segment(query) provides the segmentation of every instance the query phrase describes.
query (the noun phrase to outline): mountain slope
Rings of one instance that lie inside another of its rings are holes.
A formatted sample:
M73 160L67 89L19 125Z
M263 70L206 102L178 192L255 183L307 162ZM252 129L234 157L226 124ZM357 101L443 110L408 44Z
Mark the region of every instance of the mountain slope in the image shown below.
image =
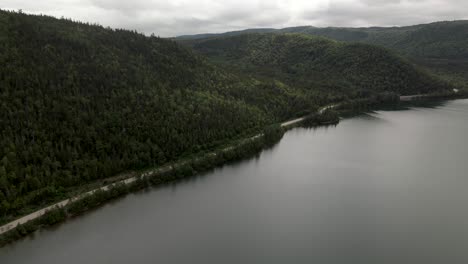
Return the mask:
M282 33L297 33L324 37L340 41L364 43L381 46L394 50L419 65L457 86L468 88L468 21L446 21L403 27L381 27L359 28L334 27L322 28L308 26L294 27L275 30L271 29L267 32ZM202 34L190 39L189 35L177 40L187 44L192 45L198 41L203 41ZM223 36L230 36L243 34L246 32L240 31L221 34L204 35L205 39Z
M67 190L126 170L159 165L218 145L231 139L255 133L266 125L289 117L300 111L316 107L303 96L289 91L287 87L240 77L214 66L188 49L168 40L145 36L131 31L106 29L102 27L47 17L0 11L0 142L0 219L21 214L29 207L38 206L64 195Z
M411 60L457 86L468 88L468 21L447 21L406 27L380 28L322 28L306 27L283 29L278 32L297 32L314 35L323 36L338 40L367 43L390 48L411 59Z
M304 90L318 90L324 92L341 93L345 94L391 92L402 94L410 94L425 93L449 88L446 84L434 77L420 70L401 57L385 49L370 45L354 43L350 44L333 41L328 39L298 34L248 34L231 37L214 38L195 42L194 49L210 57L214 61L234 67L246 73L251 72L278 79L293 87L300 87Z
M447 21L403 27L379 27L359 28L331 27L323 28L308 26L293 27L280 29L250 29L242 31L236 31L219 34L204 34L189 36L183 36L176 38L179 40L197 40L218 37L235 36L250 33L296 33L320 36L340 41L351 42L359 42L378 45L400 51L402 54L422 58L468 59L468 21Z
M280 30L277 32L289 33L293 32L321 36L343 41L361 42L378 45L400 51L403 54L414 57L456 59L468 59L468 21L455 21L451 22L439 22L428 24L406 27L378 28L320 28L310 27L288 28Z

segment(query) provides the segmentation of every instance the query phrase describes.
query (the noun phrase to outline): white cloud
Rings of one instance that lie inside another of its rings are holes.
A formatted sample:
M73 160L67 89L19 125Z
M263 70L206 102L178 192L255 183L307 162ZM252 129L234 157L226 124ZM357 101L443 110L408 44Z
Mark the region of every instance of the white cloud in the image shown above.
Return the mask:
M78 20L99 23L105 26L133 29L162 36L211 32L221 32L256 27L282 27L304 25L327 26L382 26L405 25L444 20L451 20L468 18L468 1L462 0L43 0L39 1L23 0L2 0L1 8L10 9L21 9L25 12L46 14L59 17L63 16Z

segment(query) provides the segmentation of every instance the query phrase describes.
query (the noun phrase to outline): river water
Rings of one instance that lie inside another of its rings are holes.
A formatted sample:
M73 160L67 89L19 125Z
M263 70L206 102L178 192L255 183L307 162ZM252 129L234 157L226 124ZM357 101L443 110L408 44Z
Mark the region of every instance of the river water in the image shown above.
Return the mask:
M415 107L402 111L380 111L343 120L338 126L310 129L298 128L287 132L281 142L271 149L263 151L257 158L229 165L179 183L129 195L82 216L0 249L0 264L16 263L70 263L269 263L397 263L401 264L426 263L468 263L468 100L455 100L430 108Z

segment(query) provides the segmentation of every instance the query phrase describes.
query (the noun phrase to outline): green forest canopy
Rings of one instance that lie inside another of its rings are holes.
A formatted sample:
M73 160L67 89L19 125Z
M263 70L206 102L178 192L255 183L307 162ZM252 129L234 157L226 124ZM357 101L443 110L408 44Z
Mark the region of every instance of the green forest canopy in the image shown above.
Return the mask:
M178 37L177 40L184 41L190 41L201 40L211 38L243 35L249 33L297 33L309 35L320 36L344 42L357 42L377 45L382 46L396 50L406 55L423 58L456 59L468 59L468 20L461 20L459 21L447 21L403 27L373 27L365 28L329 27L324 28L309 26L303 26L278 29L264 28L266 29L251 29L240 31L236 31L219 34L206 34L182 36Z
M416 64L449 81L455 85L468 88L468 20L461 20L459 21L447 21L403 27L377 27L361 28L331 27L323 28L308 26L293 27L281 29L273 29L269 28L261 29L250 29L242 31L237 31L218 34L206 34L177 37L177 41L190 45L197 42L212 38L242 35L248 33L274 33L278 34L293 33L325 37L339 41L357 43L363 43L380 46L391 49L406 57Z
M198 41L193 45L194 49L209 57L214 61L246 73L260 74L267 77L277 79L304 92L311 91L328 92L332 91L336 94L354 96L358 93L363 94L369 94L381 92L392 92L405 95L410 94L426 93L446 88L446 84L434 76L420 69L402 57L384 48L373 46L367 44L339 42L324 38L299 34L249 34L227 37L212 38L202 41Z
M364 45L346 45L328 40L292 35L277 36L255 35L236 40L243 49L226 52L222 46L231 45L226 39L205 48L225 62L215 65L204 57L173 41L126 30L117 30L64 19L0 11L0 155L0 222L62 197L66 192L82 185L113 176L123 171L159 165L199 152L206 151L233 139L255 134L267 125L291 118L334 101L366 96L370 93L385 91L407 93L445 89L445 84L430 78L400 58L382 49ZM239 62L242 69L251 68L259 70L258 76L226 67L226 55L233 62ZM325 77L337 77L337 70L350 69L347 73L335 81L326 81ZM371 65L377 62L381 67L377 69ZM268 73L279 73L277 78Z

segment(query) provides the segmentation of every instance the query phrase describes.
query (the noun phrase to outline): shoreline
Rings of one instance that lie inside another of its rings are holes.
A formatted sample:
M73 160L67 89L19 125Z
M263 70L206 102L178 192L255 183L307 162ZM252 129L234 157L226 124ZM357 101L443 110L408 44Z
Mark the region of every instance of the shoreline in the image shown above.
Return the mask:
M152 185L157 185L193 175L199 172L219 166L235 160L243 159L264 149L274 142L265 142L265 134L261 133L251 137L233 142L230 146L215 150L192 159L183 160L155 169L149 169L138 172L138 175L129 177L80 194L53 204L21 217L4 225L0 226L0 247L32 233L41 228L61 222L68 218L85 212L90 209L98 206L102 204L106 201L140 189L148 187ZM281 128L283 132L305 122L311 118L320 116L328 110L335 109L342 112L353 111L366 111L363 109L350 109L348 105L341 103L322 107L313 114L281 123L275 125ZM208 160L213 160L217 160L211 165L201 166L198 171L194 169L196 163L203 163ZM424 99L447 98L447 95L434 95L424 97ZM47 219L49 215L54 215L58 212L60 216L56 219ZM336 122L321 122L315 125L329 125ZM456 94L454 98L453 95L448 95L451 99L458 99L461 94ZM86 204L83 209L75 205L83 202ZM93 201L93 196L100 196L101 201ZM176 174L167 179L164 178L166 174ZM182 176L177 175L185 168L188 172L182 172ZM92 205L87 204L86 200L92 200ZM397 103L409 102L405 100L400 100ZM365 102L370 103L371 99L366 99ZM369 109L375 107L368 104ZM357 102L358 107L363 102ZM230 153L235 155L229 158ZM415 98L421 98L418 94ZM278 140L282 138L282 133ZM66 211L67 208L71 209Z
M133 184L174 171L179 167L182 167L194 162L199 162L203 160L218 156L241 148L247 144L254 142L265 137L264 133L261 133L254 136L235 142L230 146L204 154L200 157L192 159L179 161L169 165L154 169L143 170L142 172L138 172L138 175L129 177L83 193L58 202L35 211L27 215L20 217L15 220L0 226L0 238L22 226L34 221L45 216L49 213L55 211L60 210L101 192L111 192L114 188L118 188L124 186L129 187ZM310 115L288 121L278 124L283 130L287 130L302 122L307 119ZM336 107L336 105L329 105L319 109L314 115L320 115L327 110ZM7 242L0 241L0 247L12 241L13 240L7 239ZM40 223L40 226L33 231L26 233L31 233L45 225Z

